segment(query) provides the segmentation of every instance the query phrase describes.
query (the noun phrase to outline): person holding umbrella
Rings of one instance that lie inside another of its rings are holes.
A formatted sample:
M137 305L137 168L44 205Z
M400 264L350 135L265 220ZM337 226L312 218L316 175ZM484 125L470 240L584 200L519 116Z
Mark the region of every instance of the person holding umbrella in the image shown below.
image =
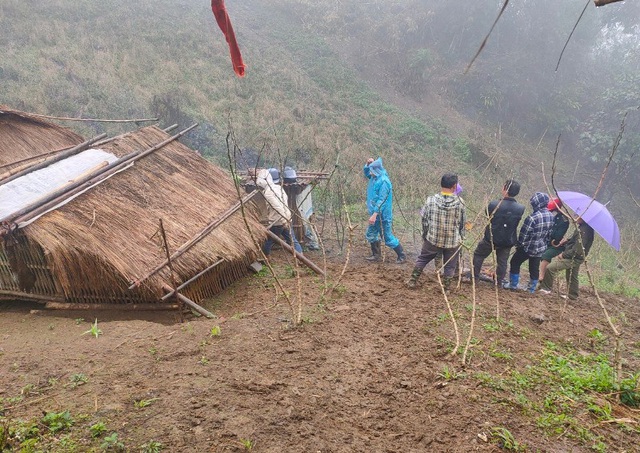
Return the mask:
M560 258L553 261L547 266L544 277L540 285L539 292L546 295L551 294L554 280L557 273L562 270L566 270L566 277L568 285L568 298L575 301L579 295L579 282L578 278L580 266L584 261L590 250L594 239L594 229L585 222L583 218L579 217L576 221L577 227L572 236L567 240L560 241L559 245L564 245L564 250L560 256Z
M565 249L560 258L549 265L540 286L541 293L550 295L555 275L559 270L566 270L569 283L569 290L568 297L574 300L578 298L579 290L578 274L579 268L589 252L594 238L594 232L599 234L604 240L616 250L620 250L620 232L617 223L605 205L597 201L592 197L581 193L569 191L558 191L558 198L578 216L576 230L570 239L564 243Z

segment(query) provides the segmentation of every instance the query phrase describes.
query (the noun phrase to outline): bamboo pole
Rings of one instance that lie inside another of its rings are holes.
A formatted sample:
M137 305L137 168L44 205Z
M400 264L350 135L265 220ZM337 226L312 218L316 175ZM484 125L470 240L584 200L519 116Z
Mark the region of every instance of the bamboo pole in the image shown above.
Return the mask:
M325 276L325 272L319 267L307 258L302 254L298 252L292 247L282 239L271 231L267 229L266 232L268 236L278 243L289 252L294 254L298 259L317 274Z
M176 292L181 290L205 274L212 269L216 267L220 264L226 260L221 258L191 278L180 285L169 293L162 297L161 300L164 301L173 296Z
M35 200L22 210L27 209L32 206L37 207L49 200L53 193L62 193L66 192L70 188L79 181L84 179L98 171L109 165L109 161L104 161L91 168L79 175L75 178L69 181L65 184L57 188L53 191L47 193Z
M31 220L53 208L71 197L80 193L103 181L108 177L125 168L134 162L154 152L183 135L198 125L197 123L175 135L143 151L133 152L101 169L66 188L66 190L53 192L41 205L37 206L30 205L0 220L0 223L6 223L0 231L0 236L4 235L16 228L20 224Z
M34 117L52 119L68 121L91 122L114 123L148 122L157 121L160 118L152 118L130 119L107 119L85 118L61 117L30 113L28 113L27 116Z
M25 169L5 179L0 181L0 184L5 184L24 175L48 166L54 163L76 154L80 153L96 142L105 137L108 134L103 133L74 147L62 152L50 159L47 159Z
M37 294L28 293L20 291L0 290L0 298L6 299L9 298L13 298L32 301L41 302L57 301L62 302L66 299L62 296L53 296Z
M193 301L185 296L177 293L176 297L182 302L189 306L202 315L210 319L216 318L216 316ZM168 292L174 291L172 287L164 283L163 289Z
M42 153L37 155L24 158L17 161L12 162L0 165L0 169L21 163L41 158L45 158L48 156L71 148L71 146L65 146L60 148ZM0 177L0 181L1 179L4 177Z
M170 259L174 260L183 254L219 226L239 209L242 203L246 203L252 199L260 191L255 191L246 195L242 200L242 202L239 201L227 210L220 216L210 223L194 237L181 246L171 255ZM168 260L165 260L158 265L141 278L135 279L128 289L132 290L140 285L144 281L154 275L163 268L168 265Z
M57 302L48 302L44 305L46 309L61 310L109 310L132 311L147 311L174 310L178 308L178 304L143 303L126 304L100 303L79 303Z

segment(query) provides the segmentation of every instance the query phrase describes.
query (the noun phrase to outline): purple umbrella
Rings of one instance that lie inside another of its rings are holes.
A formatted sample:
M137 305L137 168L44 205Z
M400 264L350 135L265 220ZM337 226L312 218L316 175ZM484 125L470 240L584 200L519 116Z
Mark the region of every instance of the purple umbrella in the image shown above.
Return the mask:
M558 196L562 202L570 208L598 233L608 243L619 252L620 248L620 232L616 221L606 207L602 204L592 199L592 197L581 193L566 191L559 191Z

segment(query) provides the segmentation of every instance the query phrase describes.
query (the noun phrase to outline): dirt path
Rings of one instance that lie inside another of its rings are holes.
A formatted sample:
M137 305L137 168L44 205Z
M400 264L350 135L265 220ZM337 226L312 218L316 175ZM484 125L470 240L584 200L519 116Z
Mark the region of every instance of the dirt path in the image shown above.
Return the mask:
M364 261L365 247L357 251L341 286L330 298L319 299L322 282L316 275L303 274L304 326L291 329L289 308L282 298L276 300L270 276L255 276L238 283L207 305L220 319L194 319L178 324L175 313L142 313L134 319L106 312L51 312L0 302L0 405L7 420L38 418L44 412L69 410L76 420L69 434L77 441L77 451L99 451L100 439L91 439L89 427L100 421L132 452L154 439L170 452L245 451L276 452L343 452L498 451L490 436L492 428L503 427L533 451L590 451L589 445L568 436L545 436L520 409L496 400L496 392L480 383L478 372L501 376L517 368L524 368L543 349L544 339L590 351L590 331L608 332L594 297L586 293L579 304L565 306L562 299L500 291L499 299L506 328L490 328L496 309L496 294L490 285L478 287L478 311L468 368L462 369L460 358L448 355L455 337L442 296L432 273L423 277L424 286L412 292L402 285L413 264L370 264ZM609 296L612 315L624 321L627 345L639 346L640 327L638 302ZM450 293L450 300L460 323L464 347L473 303L470 284ZM640 439L637 431L615 440L622 450L632 451ZM102 333L97 339L85 333L96 317ZM331 274L338 275L342 266L341 257L334 257L329 264ZM291 272L282 255L278 268L286 278ZM638 358L632 354L626 368L638 370ZM541 325L530 319L533 314L545 315ZM293 295L296 279L284 278ZM220 326L220 335L212 335L213 327ZM617 433L604 426L601 434Z

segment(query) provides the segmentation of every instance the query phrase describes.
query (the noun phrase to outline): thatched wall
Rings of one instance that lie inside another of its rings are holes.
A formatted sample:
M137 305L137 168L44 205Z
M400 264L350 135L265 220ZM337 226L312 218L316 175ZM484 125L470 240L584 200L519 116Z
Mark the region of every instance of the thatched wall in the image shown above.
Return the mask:
M158 232L159 218L163 220L170 249L174 251L237 202L236 190L229 175L180 143L175 141L137 162L134 166L116 175L59 209L49 213L23 229L24 234L42 248L66 294L82 292L122 294L132 281L142 276L166 259ZM173 263L178 282L185 281L220 258L244 265L255 257L256 250L239 211ZM147 127L102 146L106 150L120 157L133 151L149 148L167 138L168 134L155 127ZM163 293L162 284L172 282L169 270L165 268L144 284L142 297L157 300ZM264 237L263 230L252 216L249 221L260 242Z
M12 169L12 163L24 160L54 150L73 146L83 142L82 137L65 128L30 116L26 113L13 110L0 104L0 172Z

